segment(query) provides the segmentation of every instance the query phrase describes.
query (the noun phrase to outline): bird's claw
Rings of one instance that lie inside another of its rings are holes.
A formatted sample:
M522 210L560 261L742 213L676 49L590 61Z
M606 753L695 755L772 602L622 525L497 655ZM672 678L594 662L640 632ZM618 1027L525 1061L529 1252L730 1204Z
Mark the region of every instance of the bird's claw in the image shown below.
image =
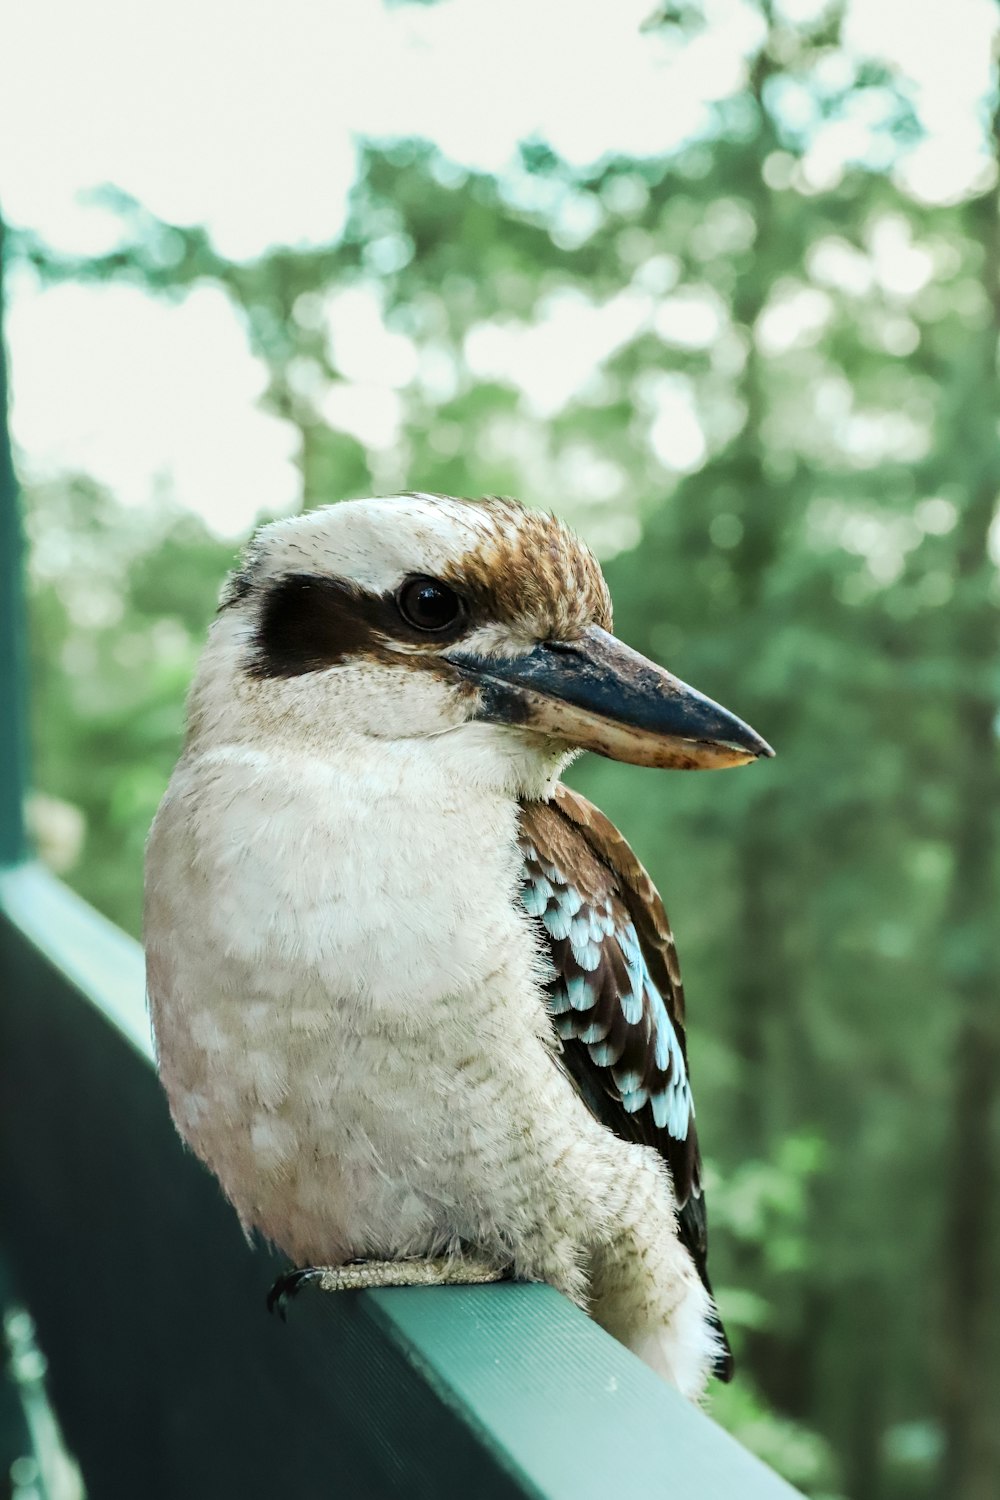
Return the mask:
M320 1267L305 1267L284 1272L276 1278L267 1295L267 1306L269 1313L277 1313L282 1321L286 1321L288 1303L299 1293L303 1286L321 1279L326 1268Z

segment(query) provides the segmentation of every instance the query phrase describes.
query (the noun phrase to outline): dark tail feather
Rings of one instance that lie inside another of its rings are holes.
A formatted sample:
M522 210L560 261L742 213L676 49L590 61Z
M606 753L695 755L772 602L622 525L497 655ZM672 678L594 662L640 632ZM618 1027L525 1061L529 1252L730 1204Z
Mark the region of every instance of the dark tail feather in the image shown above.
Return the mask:
M721 1347L712 1367L712 1373L723 1383L727 1384L732 1380L735 1370L735 1361L724 1327L717 1313L713 1312L711 1320L711 1325L719 1340Z
M710 1321L721 1346L713 1365L713 1373L723 1384L732 1381L735 1369L734 1357L722 1322L715 1307L714 1294L707 1270L705 1245L707 1236L704 1203L700 1196L688 1199L678 1215L678 1227L681 1239L690 1253L701 1280L713 1301L713 1313Z

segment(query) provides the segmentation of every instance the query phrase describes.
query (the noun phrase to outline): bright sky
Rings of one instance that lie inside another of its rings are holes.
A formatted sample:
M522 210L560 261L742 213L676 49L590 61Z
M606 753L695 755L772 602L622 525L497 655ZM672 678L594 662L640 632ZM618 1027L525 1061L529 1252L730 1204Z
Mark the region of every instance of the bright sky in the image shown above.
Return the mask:
M252 256L273 242L323 241L337 234L354 168L354 135L422 135L462 162L502 172L522 139L540 135L571 162L589 162L608 152L657 154L697 131L705 103L732 90L759 23L744 0L705 0L709 25L678 66L659 39L639 30L654 0L587 5L576 0L457 0L385 9L379 0L182 0L156 5L127 0L7 0L0 71L0 199L9 222L33 228L62 249L99 252L113 242L114 221L77 201L80 191L111 181L169 220L206 224L225 255ZM290 430L254 406L265 379L223 294L202 288L178 305L157 303L136 289L63 287L40 293L25 274L12 278L8 329L14 392L13 430L25 472L40 476L69 467L90 472L131 502L144 503L167 475L180 499L225 535L242 530L259 511L297 503ZM962 192L983 168L977 106L988 85L994 0L853 0L847 37L854 49L886 57L910 77L929 136L906 166L914 190L932 199ZM522 376L541 410L570 394L558 354L566 340L590 340L597 360L627 334L635 310L625 298L614 310L553 313L556 326L527 335L536 345L503 349L489 329L479 334L478 358ZM377 447L392 443L394 391L406 377L408 353L378 327L377 304L363 296L340 307L341 332L358 344L357 399L330 415ZM683 468L697 459L699 437L679 409L666 424L663 453ZM856 129L830 132L814 162L818 179L859 149ZM815 0L786 0L786 13L806 16Z

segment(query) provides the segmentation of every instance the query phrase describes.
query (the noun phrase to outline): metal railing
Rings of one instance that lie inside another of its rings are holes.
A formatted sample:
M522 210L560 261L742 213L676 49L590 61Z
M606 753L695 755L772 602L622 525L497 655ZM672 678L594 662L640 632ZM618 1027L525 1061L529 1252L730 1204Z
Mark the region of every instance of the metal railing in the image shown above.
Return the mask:
M0 1146L0 1259L17 1301L29 1310L48 1364L48 1394L92 1500L242 1500L374 1497L581 1500L624 1493L675 1500L782 1500L795 1492L551 1288L524 1285L300 1295L284 1325L265 1312L265 1293L279 1266L264 1250L247 1246L215 1183L177 1139L157 1082L145 1010L140 947L28 858L21 806L27 781L24 621L18 516L3 410L0 405Z

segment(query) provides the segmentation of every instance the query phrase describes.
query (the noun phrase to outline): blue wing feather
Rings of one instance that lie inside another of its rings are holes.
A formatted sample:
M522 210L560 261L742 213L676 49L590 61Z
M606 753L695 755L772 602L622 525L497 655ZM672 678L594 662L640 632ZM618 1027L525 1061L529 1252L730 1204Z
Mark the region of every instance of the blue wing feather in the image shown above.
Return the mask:
M550 990L549 1006L563 1040L576 1039L588 1048L594 1066L608 1071L625 1110L632 1114L650 1104L656 1126L680 1142L687 1139L695 1110L683 1051L663 998L650 973L635 926L624 906L614 913L610 899L591 909L570 876L548 862L533 845L526 845L522 901L529 914L539 918L554 944L568 941L574 961L582 972L571 975L559 972ZM645 1066L628 1068L620 1065L621 1051L607 1041L616 1019L603 1013L600 968L603 946L609 940L618 945L630 983L612 998L626 1027L641 1030ZM651 1073L656 1081L647 1086L644 1081Z
M549 801L522 804L520 842L523 858L522 904L544 934L554 972L546 993L554 1030L562 1042L565 1068L590 1109L611 1131L659 1150L670 1168L678 1210L678 1228L708 1289L706 1214L683 1027L684 998L673 940L662 904L646 872L616 829L590 803L560 784ZM716 1373L730 1379L733 1361L720 1324L723 1347Z

